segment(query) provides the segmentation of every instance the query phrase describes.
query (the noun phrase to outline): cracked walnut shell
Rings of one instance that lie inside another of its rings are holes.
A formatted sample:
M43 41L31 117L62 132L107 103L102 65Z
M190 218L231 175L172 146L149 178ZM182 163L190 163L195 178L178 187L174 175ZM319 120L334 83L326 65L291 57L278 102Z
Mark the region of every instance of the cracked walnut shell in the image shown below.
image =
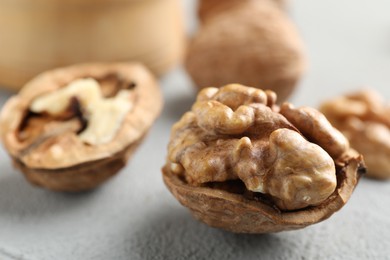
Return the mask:
M280 107L276 105L276 94L271 91L265 91L232 83L221 88L206 88L201 91L191 111L187 113L173 126L169 145L167 162L163 169L163 177L167 186L173 194L182 204L190 209L195 217L212 226L236 232L251 233L263 233L302 228L326 219L345 204L351 195L364 168L361 156L349 147L349 143L341 133L330 125L325 116L316 110L308 107L296 108L286 102Z
M27 179L32 183L52 190L74 192L91 189L97 186L119 171L126 163L128 159L142 141L162 108L162 98L159 87L151 73L141 65L133 63L91 63L57 69L43 73L25 85L17 95L10 98L3 108L0 115L0 128L1 138L16 167L22 171Z
M362 90L360 91L326 101L320 106L320 111L326 115L330 122L344 134L350 142L352 147L363 154L368 170L366 176L379 179L390 179L390 173L390 106L385 104L380 95L372 90Z

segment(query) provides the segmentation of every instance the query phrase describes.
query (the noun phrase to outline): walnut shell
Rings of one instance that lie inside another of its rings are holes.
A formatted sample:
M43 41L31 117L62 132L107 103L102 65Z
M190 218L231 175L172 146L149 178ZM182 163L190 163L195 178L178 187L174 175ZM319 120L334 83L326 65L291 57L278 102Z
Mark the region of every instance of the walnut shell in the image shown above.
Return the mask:
M328 218L334 213L343 207L348 201L364 170L361 157L356 157L355 152L351 150L350 155L344 158L344 160L337 163L337 175L338 181L336 190L327 200L320 205L295 211L281 211L268 203L261 200L246 197L242 194L233 193L222 189L218 189L207 187L198 187L189 185L182 179L171 172L166 165L163 169L163 180L171 192L183 206L189 208L194 217L210 226L237 233L268 233L299 229L322 221Z
M17 95L13 97L4 105L0 117L0 128L1 138L16 167L22 171L27 179L32 183L51 190L73 192L88 190L97 186L119 171L144 138L152 124L160 112L162 105L162 98L159 87L154 77L144 66L134 63L93 63L78 65L57 69L43 73L25 85ZM82 123L78 124L79 118L72 111L71 116L67 115L57 118L43 114L35 114L30 111L30 106L34 99L44 94L53 92L80 78L92 78L99 82L101 91L104 97L114 96L121 88L131 90L133 108L126 113L112 140L103 144L93 145L84 143L78 136Z
M200 4L200 11L201 26L189 45L185 65L189 74L198 88L210 87L219 87L229 83L237 83L263 89L269 89L276 92L281 103L292 93L305 70L306 64L303 45L294 26L283 11L270 1L262 0L249 0L239 1L235 0L221 1L202 0Z

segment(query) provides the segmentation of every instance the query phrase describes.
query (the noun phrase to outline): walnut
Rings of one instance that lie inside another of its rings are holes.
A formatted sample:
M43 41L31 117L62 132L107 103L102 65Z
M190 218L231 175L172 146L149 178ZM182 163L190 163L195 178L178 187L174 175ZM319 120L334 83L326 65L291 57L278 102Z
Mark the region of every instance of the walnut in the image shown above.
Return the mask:
M390 178L390 106L385 104L382 98L377 93L372 90L364 90L344 96L334 98L321 104L320 110L325 114L335 127L342 131L344 135L348 138L353 148L362 153L368 169L367 176L380 179L386 179Z
M18 94L10 99L4 106L0 115L1 138L16 167L20 169L31 183L56 191L79 191L91 189L97 186L119 171L126 163L130 156L141 142L160 111L162 104L162 97L158 86L153 76L142 66L137 64L124 63L101 64L97 63L72 66L45 72L26 84Z
M199 0L199 17L200 21L199 28L190 42L185 60L185 68L192 79L197 89L210 86L219 87L232 82L260 88L268 88L278 93L278 101L284 101L292 94L306 70L307 65L303 43L293 23L282 9L285 1L273 0Z
M166 185L182 204L190 208L195 216L209 225L236 232L261 233L300 228L320 221L327 218L346 203L356 184L364 167L361 157L353 150L349 148L348 142L342 134L332 126L320 112L308 107L296 108L286 102L280 107L276 105L276 95L271 91L265 91L236 84L231 84L220 88L206 88L201 91L191 111L187 113L173 126L169 145L167 162L163 170L163 175Z

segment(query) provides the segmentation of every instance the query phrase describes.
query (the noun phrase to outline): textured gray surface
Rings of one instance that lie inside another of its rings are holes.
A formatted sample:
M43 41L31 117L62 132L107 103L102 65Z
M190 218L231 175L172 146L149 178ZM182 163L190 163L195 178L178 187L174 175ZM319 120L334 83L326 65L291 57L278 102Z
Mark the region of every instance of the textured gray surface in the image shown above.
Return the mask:
M0 259L200 259L390 259L390 182L380 182L366 179L362 180L349 203L329 220L302 230L268 235L237 235L210 228L194 220L185 208L181 207L167 191L161 179L160 169L164 162L170 127L190 105L194 97L190 82L183 71L179 68L168 75L161 81L166 101L165 109L145 142L122 172L100 188L92 192L74 195L58 194L30 186L18 172L13 169L4 150L0 147ZM311 68L292 100L298 105L305 104L315 106L322 100L363 85L369 85L375 88L390 101L390 18L389 14L390 2L385 0L368 1L338 0L323 1L295 0L290 13L298 24L307 46ZM194 1L186 0L185 5L188 13L192 12ZM10 93L0 92L0 107ZM191 16L188 20L190 31L195 26Z

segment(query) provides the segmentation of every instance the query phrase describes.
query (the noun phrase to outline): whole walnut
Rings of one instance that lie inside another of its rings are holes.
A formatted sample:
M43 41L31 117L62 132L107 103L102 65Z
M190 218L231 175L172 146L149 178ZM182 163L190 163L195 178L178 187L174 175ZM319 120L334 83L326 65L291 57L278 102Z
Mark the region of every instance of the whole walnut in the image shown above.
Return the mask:
M379 179L390 179L390 106L384 103L383 99L379 94L372 90L367 89L328 100L323 103L320 107L321 112L325 114L334 126L338 128L349 140L352 147L358 151L363 155L368 169L367 176Z
M279 102L285 100L293 92L305 69L306 65L302 43L294 26L281 8L275 1L265 0L201 0L199 8L200 28L194 37L188 48L188 52L185 63L186 68L196 85L200 88L212 86L217 87L230 83L238 83L258 88L270 89L277 93Z
M350 197L364 167L361 156L349 147L347 139L329 123L325 116L315 109L308 107L296 108L288 103L276 105L276 94L271 91L265 91L236 84L231 84L218 88L206 88L201 90L193 107L173 126L169 143L167 161L163 171L163 178L169 189L180 202L191 210L195 217L210 225L235 232L254 233L262 233L301 228L326 219L345 204Z

